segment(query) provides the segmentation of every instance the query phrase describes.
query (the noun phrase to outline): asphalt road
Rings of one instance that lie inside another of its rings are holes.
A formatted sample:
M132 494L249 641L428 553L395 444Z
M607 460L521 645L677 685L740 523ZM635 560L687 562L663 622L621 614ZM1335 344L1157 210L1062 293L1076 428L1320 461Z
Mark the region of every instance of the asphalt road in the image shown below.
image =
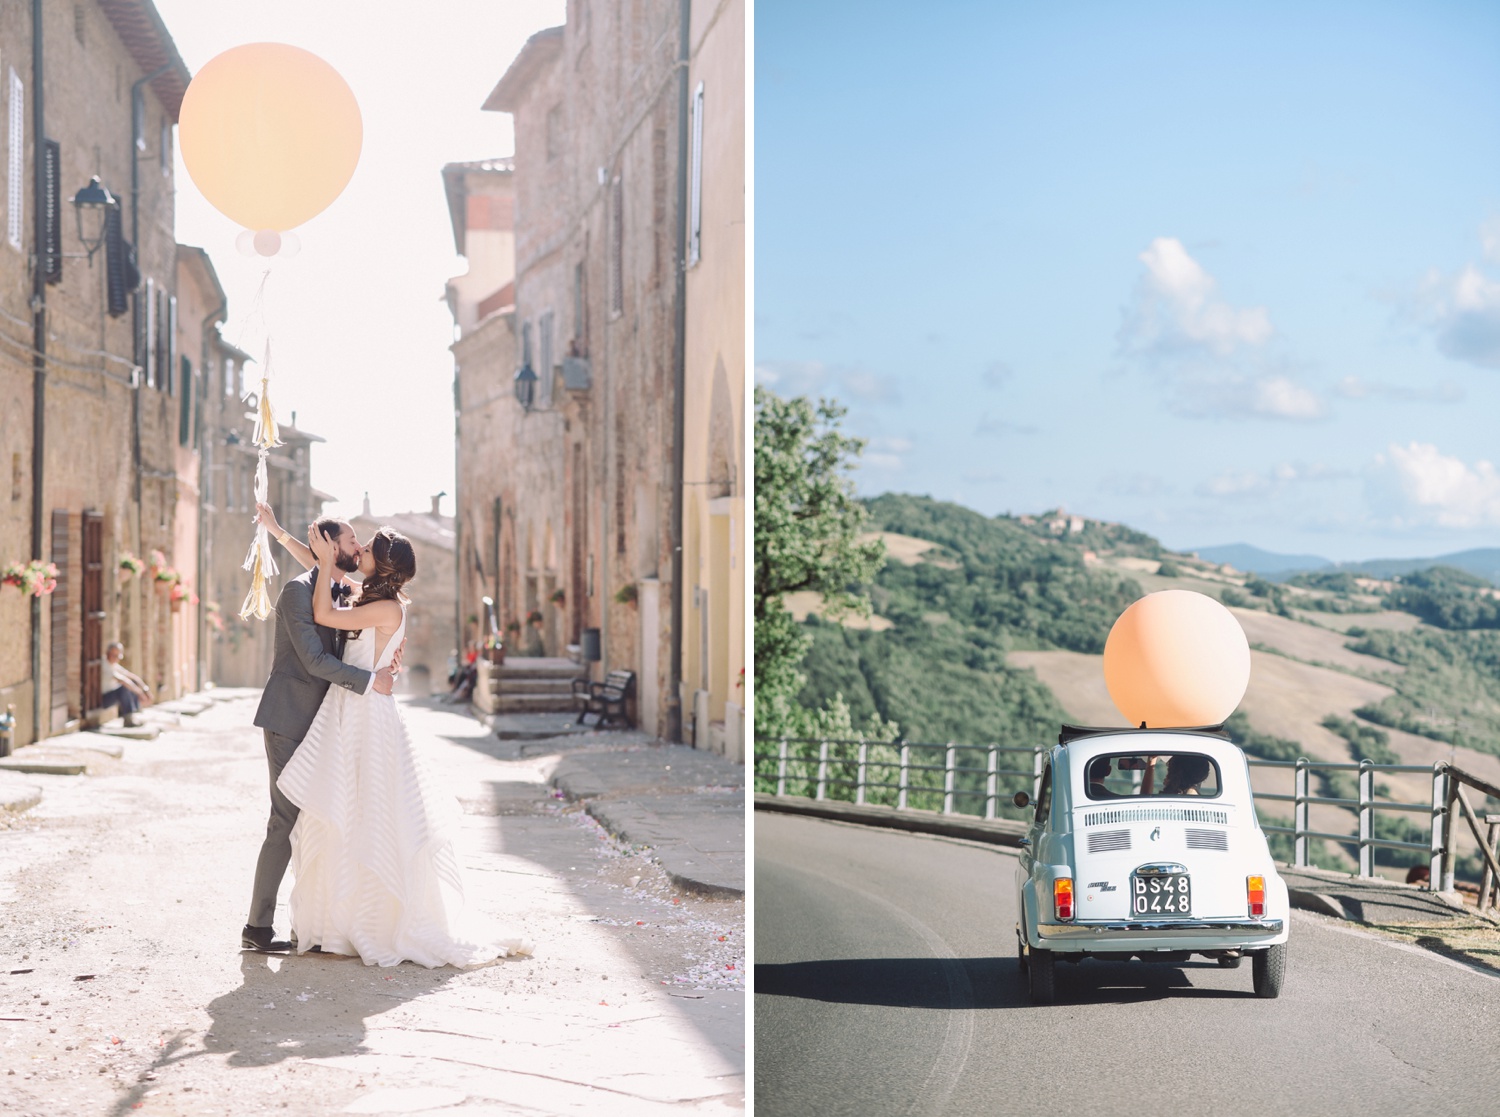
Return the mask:
M1017 1113L1322 1115L1500 1111L1500 1062L1494 1051L1500 1024L1500 980L1413 947L1384 940L1322 916L1295 911L1284 992L1276 1001L1253 998L1249 964L1230 971L1199 958L1180 966L1087 962L1059 966L1057 1004L1032 1007L1015 960L1014 854L995 847L760 811L755 817L755 1108L759 1117Z

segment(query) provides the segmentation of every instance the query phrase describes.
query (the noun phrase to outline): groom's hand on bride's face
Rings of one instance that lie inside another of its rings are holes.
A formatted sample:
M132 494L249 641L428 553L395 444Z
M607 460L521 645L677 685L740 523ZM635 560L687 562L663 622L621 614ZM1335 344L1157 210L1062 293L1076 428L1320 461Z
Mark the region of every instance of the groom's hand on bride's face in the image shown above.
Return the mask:
M394 673L389 666L376 672L373 689L377 694L388 695L393 694L394 678Z

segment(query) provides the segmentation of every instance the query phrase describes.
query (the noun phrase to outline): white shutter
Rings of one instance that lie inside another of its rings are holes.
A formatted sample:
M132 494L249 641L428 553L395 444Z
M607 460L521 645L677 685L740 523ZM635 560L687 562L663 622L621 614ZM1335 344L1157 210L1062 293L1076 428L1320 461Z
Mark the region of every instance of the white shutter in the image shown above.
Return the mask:
M702 191L704 84L700 82L695 91L692 104L691 133L690 149L691 153L689 195L689 234L686 265L692 268L701 257Z
M166 332L166 359L164 365L164 373L165 385L169 394L174 394L183 387L177 383L179 375L176 359L177 341L177 301L175 296L170 296L167 301Z
M156 345L156 295L154 279L147 277L144 296L145 308L145 341L144 362L147 387L156 387L157 364L155 359Z
M22 248L24 165L24 85L12 67L9 72L8 109L8 169L7 238L13 248Z

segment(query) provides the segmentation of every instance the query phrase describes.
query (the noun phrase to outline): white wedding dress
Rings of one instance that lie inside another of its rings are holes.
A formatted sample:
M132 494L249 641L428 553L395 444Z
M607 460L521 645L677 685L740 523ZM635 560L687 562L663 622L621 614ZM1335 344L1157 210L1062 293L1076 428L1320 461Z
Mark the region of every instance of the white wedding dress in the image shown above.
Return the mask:
M317 946L334 954L357 955L368 965L394 966L406 959L429 967L477 965L507 955L531 953L531 943L519 938L500 938L465 902L464 875L456 847L461 814L455 799L443 793L411 737L394 698L371 691L362 696L332 685L307 733L278 779L278 786L301 811L292 832L291 923L299 954ZM346 641L343 661L373 672L389 664L405 633L405 609L400 626L376 656L377 632L371 628Z

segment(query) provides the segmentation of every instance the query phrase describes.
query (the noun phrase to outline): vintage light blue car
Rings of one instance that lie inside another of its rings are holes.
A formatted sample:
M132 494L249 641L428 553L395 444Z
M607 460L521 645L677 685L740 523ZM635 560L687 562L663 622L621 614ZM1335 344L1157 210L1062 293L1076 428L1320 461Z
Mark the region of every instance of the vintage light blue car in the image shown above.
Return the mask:
M1045 757L1034 803L1026 791L1015 795L1016 806L1034 808L1016 871L1020 918L1017 927L1019 957L1034 1003L1048 1003L1054 999L1056 962L1087 958L1183 963L1196 953L1231 969L1250 956L1255 996L1273 999L1282 990L1289 925L1289 900L1256 815L1245 756L1220 727L1175 730L1092 729L1064 726L1058 743Z

